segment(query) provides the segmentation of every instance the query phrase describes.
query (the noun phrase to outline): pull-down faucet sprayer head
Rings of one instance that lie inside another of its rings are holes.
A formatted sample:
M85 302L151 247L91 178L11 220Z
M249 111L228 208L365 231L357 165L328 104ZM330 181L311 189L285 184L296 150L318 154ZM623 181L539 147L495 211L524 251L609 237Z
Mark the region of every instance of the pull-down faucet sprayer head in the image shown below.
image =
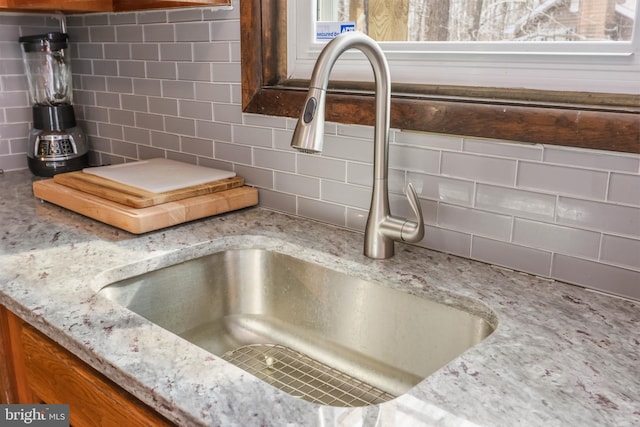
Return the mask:
M292 139L291 146L300 151L307 153L319 153L322 151L324 135L325 111L326 89L310 87L302 112L295 129Z

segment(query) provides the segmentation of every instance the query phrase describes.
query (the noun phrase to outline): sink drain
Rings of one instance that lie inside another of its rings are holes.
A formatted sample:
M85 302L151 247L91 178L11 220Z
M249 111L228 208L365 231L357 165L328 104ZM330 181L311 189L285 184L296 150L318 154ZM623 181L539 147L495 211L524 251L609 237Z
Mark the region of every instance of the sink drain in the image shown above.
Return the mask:
M311 402L335 406L352 407L383 403L397 397L317 361L303 354L284 346L265 344L243 346L224 354L222 358L283 391L295 396Z

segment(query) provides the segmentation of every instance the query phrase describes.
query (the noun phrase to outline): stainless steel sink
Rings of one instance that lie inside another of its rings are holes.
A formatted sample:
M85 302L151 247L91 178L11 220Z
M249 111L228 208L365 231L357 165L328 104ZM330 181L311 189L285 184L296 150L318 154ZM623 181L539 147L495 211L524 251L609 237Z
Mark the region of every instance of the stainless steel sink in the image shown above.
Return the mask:
M335 406L360 406L384 402L404 393L426 377L492 333L495 327L495 319L457 308L390 288L287 255L263 249L239 249L220 252L150 272L105 286L99 293L166 329L293 395L307 400ZM471 304L483 305L470 299Z

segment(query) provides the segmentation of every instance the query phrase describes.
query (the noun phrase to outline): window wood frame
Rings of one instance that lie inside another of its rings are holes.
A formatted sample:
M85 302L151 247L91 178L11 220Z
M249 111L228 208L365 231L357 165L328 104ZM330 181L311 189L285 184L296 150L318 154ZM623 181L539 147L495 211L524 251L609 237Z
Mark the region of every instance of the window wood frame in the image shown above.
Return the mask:
M392 84L391 127L404 130L544 144L633 153L640 153L640 95L610 94L525 90L516 90ZM242 83L242 108L243 112L297 118L307 94L308 81L286 79L286 0L240 0ZM375 120L375 101L372 91L372 83L331 82L327 98L326 120L349 124L373 125Z

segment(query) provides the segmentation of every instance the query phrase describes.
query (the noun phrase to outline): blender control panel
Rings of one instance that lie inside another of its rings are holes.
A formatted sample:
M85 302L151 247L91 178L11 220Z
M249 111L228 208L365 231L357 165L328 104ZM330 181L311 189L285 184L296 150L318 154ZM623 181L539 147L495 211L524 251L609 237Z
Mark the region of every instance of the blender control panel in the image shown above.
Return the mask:
M77 153L76 146L71 136L72 135L40 135L37 139L35 154L38 157L54 157L71 155Z

